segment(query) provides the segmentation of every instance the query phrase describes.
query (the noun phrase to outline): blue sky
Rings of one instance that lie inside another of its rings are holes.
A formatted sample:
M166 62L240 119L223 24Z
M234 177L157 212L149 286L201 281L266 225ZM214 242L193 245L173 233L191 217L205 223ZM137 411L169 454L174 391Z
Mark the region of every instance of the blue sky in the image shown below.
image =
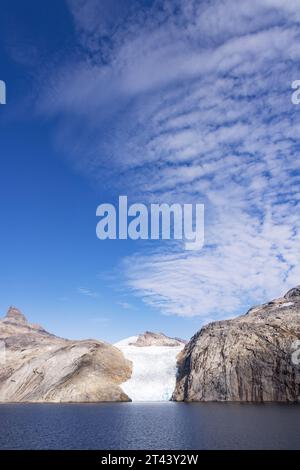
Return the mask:
M0 107L0 149L1 155L0 308L4 315L8 305L15 304L33 321L60 335L75 338L93 337L114 341L149 329L189 338L203 323L237 315L252 305L280 296L300 280L299 151L300 108L291 104L291 82L299 78L300 7L297 1L267 0L244 2L233 0L214 1L56 0L51 2L0 0L0 78L7 83L7 105ZM187 252L182 244L167 242L100 241L96 237L96 207L103 202L116 202L119 194L127 194L132 202L200 202L206 205L205 248L197 252Z

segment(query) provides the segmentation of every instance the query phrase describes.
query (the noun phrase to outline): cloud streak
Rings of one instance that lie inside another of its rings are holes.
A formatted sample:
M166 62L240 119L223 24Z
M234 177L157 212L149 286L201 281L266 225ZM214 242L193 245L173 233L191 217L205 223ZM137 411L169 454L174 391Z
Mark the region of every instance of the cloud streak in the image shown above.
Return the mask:
M92 291L92 290L87 288L79 287L78 289L78 293L82 295L94 298L96 298L100 295L96 292Z

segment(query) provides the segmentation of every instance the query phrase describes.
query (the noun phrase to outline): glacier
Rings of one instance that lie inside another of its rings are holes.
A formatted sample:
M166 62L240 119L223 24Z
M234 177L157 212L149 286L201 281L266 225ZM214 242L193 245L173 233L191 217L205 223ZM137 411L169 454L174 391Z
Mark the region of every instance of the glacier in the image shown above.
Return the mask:
M137 340L139 336L132 336L115 344L115 346L121 350L126 358L133 362L133 370L131 378L126 382L121 385L124 392L130 397L132 401L148 402L159 401L169 401L175 388L177 368L176 363L176 358L179 352L183 349L184 345L176 346L148 346L140 347L133 345Z

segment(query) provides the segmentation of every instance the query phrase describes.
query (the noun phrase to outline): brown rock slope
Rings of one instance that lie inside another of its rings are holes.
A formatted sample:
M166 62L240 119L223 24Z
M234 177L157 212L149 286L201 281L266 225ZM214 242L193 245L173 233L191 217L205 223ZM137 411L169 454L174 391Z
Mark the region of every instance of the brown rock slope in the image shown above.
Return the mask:
M109 401L129 401L128 396L120 389L120 384L131 377L131 364L118 349L104 342L94 340L74 341L56 337L37 325L30 324L18 309L11 307L5 318L0 320L0 402L86 402Z
M273 401L283 402L288 401L300 401L300 366L292 357L294 351L300 338L300 287L289 291L284 297L251 309L244 315L235 319L211 323L200 330L190 341L179 356L177 384L173 396L173 400L178 401L252 401L256 402Z

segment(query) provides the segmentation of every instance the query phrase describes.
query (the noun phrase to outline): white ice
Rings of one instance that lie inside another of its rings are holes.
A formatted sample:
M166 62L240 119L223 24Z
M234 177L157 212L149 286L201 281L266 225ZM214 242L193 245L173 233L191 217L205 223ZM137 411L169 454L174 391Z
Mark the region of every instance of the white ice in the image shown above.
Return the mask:
M171 397L175 387L177 367L176 366L176 357L183 348L183 345L178 347L158 346L137 347L129 344L135 342L138 336L125 339L115 344L123 353L126 358L132 361L133 365L133 372L131 378L126 382L122 384L122 388L127 395L134 401L168 401Z

